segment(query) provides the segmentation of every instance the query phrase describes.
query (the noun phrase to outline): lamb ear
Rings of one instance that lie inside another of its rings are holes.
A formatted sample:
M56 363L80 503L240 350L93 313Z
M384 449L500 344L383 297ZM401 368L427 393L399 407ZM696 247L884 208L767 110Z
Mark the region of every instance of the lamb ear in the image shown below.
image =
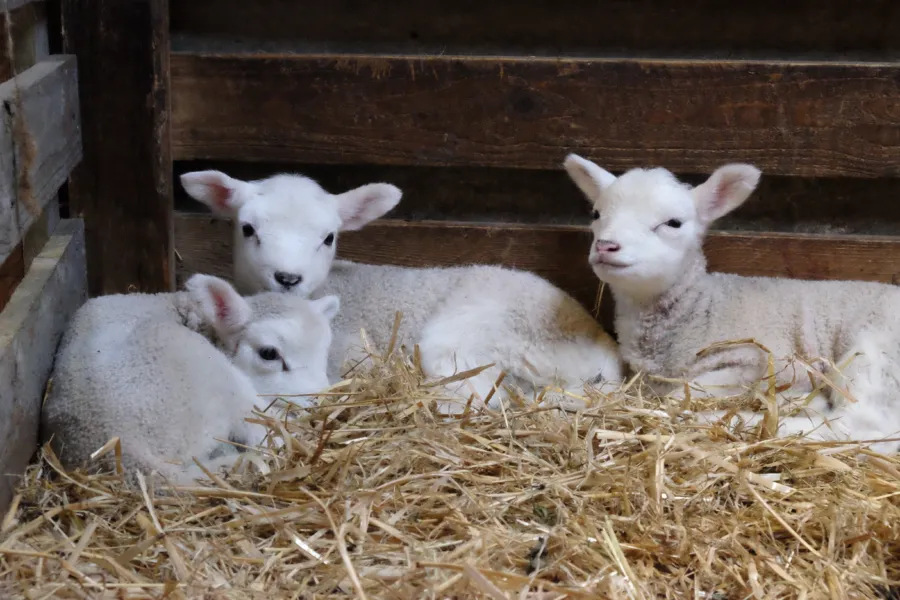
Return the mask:
M181 183L188 195L210 207L215 214L232 218L243 203L246 193L253 184L233 178L224 173L214 170L188 172L180 176Z
M401 190L394 185L383 183L373 183L362 186L338 195L333 196L342 223L341 230L346 231L358 230L373 220L382 216L395 207L399 202L402 196Z
M252 316L252 310L246 300L225 280L209 275L197 274L188 279L185 283L185 288L189 293L204 321L210 324L218 334L223 336L231 335L240 330L245 326Z
M724 216L742 204L752 194L758 183L762 172L752 165L740 163L734 163L720 167L702 184L694 188L692 192L698 213L703 221L708 224Z
M573 153L567 156L563 165L569 176L593 205L600 193L616 180L616 176L602 168L596 164Z
M337 314L340 308L340 301L337 295L329 295L318 299L311 301L313 308L319 312L330 322Z

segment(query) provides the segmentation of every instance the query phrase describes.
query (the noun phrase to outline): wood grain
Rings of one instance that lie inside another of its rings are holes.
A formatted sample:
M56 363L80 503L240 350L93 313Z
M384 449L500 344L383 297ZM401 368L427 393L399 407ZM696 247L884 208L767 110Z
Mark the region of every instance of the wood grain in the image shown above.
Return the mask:
M178 176L188 171L216 169L243 180L261 179L281 172L299 173L313 178L332 193L339 193L368 183L382 181L391 183L403 190L403 200L388 216L406 220L436 220L587 225L591 207L563 170L532 170L465 167L433 167L377 165L328 165L222 161L175 161L175 209L193 213L206 208L188 196L178 182ZM900 235L900 178L836 178L814 179L765 175L761 180L751 199L715 225L719 229L818 233ZM695 185L705 180L705 175L681 175L684 181Z
M85 219L91 295L135 291L154 292L170 290L174 282L172 243L172 195L169 133L168 4L167 0L62 0L63 48L78 57L85 159L73 173L69 188L70 213Z
M0 440L4 440L0 448L0 512L4 511L10 500L17 478L24 470L37 448L40 412L45 388L50 375L57 346L70 318L86 299L86 284L83 224L78 220L62 221L54 234L34 261L6 307L0 313Z
M6 259L0 266L0 312L6 306L19 284L24 278L33 260L42 249L55 229L59 221L59 208L58 201L54 197L37 220L31 225L23 240L19 242Z
M562 3L551 0L392 0L389 5L367 0L335 0L319 3L284 0L184 0L171 3L173 30L229 38L262 40L295 39L336 44L384 44L457 49L492 45L513 52L559 51L584 48L593 51L622 51L630 54L670 52L761 51L780 53L869 51L880 53L900 49L900 5L892 0L811 0L735 2L716 0L572 0Z
M175 53L172 57L172 139L175 158L356 164L361 163L434 166L483 166L557 170L567 152L576 151L615 171L637 166L662 164L675 172L706 173L728 161L750 161L772 175L882 177L900 175L900 64L875 64L615 59L548 59L502 57L251 54L229 55Z
M583 227L439 222L408 222L385 219L356 232L342 234L338 246L338 256L363 262L419 267L482 263L499 264L536 272L572 294L588 309L594 309L600 285L587 264L587 254L592 235ZM735 232L714 232L709 235L705 248L710 270L753 276L789 277L801 279L849 279L893 283L900 275L900 239L888 237ZM179 284L193 273L207 273L230 278L232 262L230 224L204 215L178 213L175 218L176 244L182 262L179 266ZM603 299L602 321L608 328L611 324L611 299Z
M8 2L5 10L3 0L0 0L0 59L0 83L7 81L16 73L21 73L49 54L49 46L47 8L45 2ZM9 56L9 50L6 37L8 28L13 40L13 56Z
M22 240L31 225L40 215L81 159L82 155L77 65L74 56L52 56L43 60L11 80L0 85L0 107L4 113L0 127L0 233L0 261L4 261Z

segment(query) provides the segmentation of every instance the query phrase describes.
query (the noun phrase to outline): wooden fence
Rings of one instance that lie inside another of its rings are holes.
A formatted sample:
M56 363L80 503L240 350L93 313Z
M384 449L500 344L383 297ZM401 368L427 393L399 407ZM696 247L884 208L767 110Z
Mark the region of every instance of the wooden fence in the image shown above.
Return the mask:
M9 11L0 15L0 109L0 309L0 495L0 511L9 503L16 476L22 472L37 448L40 409L58 343L70 317L87 297L86 270L83 225L80 219L60 219L59 191L82 156L76 57L50 53L45 3L41 2L9 1Z

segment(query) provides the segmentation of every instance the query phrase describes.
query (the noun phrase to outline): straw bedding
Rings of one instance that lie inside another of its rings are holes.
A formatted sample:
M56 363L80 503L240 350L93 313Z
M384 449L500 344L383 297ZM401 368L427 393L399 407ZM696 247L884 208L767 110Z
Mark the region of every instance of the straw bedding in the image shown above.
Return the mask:
M140 490L126 490L116 474L65 473L47 447L28 473L11 510L0 525L0 593L1 597L142 598L687 598L702 599L781 598L898 598L899 559L900 461L848 446L767 437L760 431L729 430L671 417L685 402L643 396L635 380L610 395L588 394L592 407L572 414L552 409L537 399L521 400L496 411L471 411L450 420L435 414L436 388L423 380L415 362L395 353L373 356L373 367L337 385L312 408L257 414L285 446L269 450L257 466L173 492L146 480Z

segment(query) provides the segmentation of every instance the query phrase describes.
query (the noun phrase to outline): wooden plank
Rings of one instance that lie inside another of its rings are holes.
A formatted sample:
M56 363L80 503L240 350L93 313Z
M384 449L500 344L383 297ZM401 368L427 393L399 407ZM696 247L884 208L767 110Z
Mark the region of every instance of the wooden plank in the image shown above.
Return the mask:
M797 52L833 52L866 51L884 53L900 49L900 5L893 0L811 0L735 2L716 0L572 0L563 4L552 0L426 0L391 0L389 12L382 3L359 0L335 0L317 3L280 0L192 0L172 3L172 26L175 31L253 40L296 39L342 45L385 44L450 50L494 46L510 52L554 52L577 49L604 52L617 51L633 54L732 51Z
M385 219L358 231L343 234L338 245L338 256L363 262L412 266L443 266L474 263L500 264L536 272L572 294L590 310L594 307L600 284L588 266L587 255L592 236L585 227L441 222L408 222ZM900 239L888 237L739 232L712 232L708 238L705 248L711 270L749 275L811 279L851 279L892 283L900 277ZM182 261L179 270L179 280L198 272L230 278L232 261L230 224L204 215L178 213L176 217L176 245ZM604 301L603 322L608 328L611 324L611 302Z
M0 107L3 111L3 121L0 129L0 187L0 261L4 261L21 241L25 233L65 182L82 155L76 59L72 56L52 56L40 62L15 78L0 85Z
M445 166L483 166L557 170L566 153L574 150L616 171L640 165L661 164L680 173L708 172L727 161L750 161L770 174L816 177L883 177L900 175L900 65L893 63L780 62L625 59L554 59L499 57L252 54L228 55L175 53L172 57L172 139L175 159L198 159Z
M9 12L5 12L3 4L4 0L0 0L0 51L0 83L7 81L16 73L21 73L49 55L48 20L45 2L20 2L15 6L9 4ZM13 56L9 56L7 32L11 35Z
M329 165L220 161L176 161L174 165L175 179L187 171L217 169L244 180L261 179L280 172L294 172L312 177L328 190L337 193L375 181L390 182L403 190L403 200L388 216L408 220L441 220L588 225L591 206L563 170L532 170L465 167L412 167L384 165ZM842 178L816 179L767 176L762 178L752 199L717 223L717 228L783 232L900 235L900 178ZM175 184L175 207L188 213L206 209L187 195L180 184ZM707 175L682 175L683 180L693 185L703 182Z
M18 476L22 473L37 448L40 411L46 384L50 375L56 349L62 334L73 313L86 299L86 283L83 226L81 220L66 220L61 223L32 265L7 306L0 314L0 439L4 440L0 448L0 511L4 510L10 499Z
M68 190L71 213L85 219L91 295L135 291L152 292L171 290L174 283L174 259L172 241L172 189L169 135L168 0L62 0L63 48L78 56L84 148L84 160L73 173Z
M55 197L45 208L41 215L31 226L23 239L0 266L0 311L5 308L17 287L24 277L34 259L43 248L59 221L59 207L58 202Z

